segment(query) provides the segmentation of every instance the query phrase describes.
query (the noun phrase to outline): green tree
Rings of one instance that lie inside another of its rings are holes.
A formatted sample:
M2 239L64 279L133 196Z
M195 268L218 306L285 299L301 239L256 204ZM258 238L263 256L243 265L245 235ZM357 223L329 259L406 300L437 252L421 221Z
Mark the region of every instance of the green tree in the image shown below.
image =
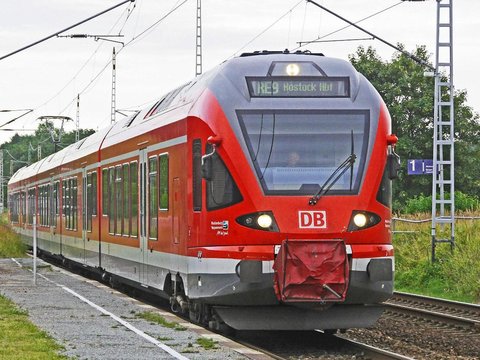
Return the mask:
M398 136L399 140L396 149L402 159L402 168L398 178L394 183L394 210L401 211L405 205L407 200L422 194L429 195L431 192L432 176L407 176L406 159L431 159L433 155L433 120L434 78L424 76L425 67L418 64L400 52L395 53L390 61L384 61L372 47L359 47L355 53L349 56L350 63L374 85L384 100L390 112L392 119L392 132ZM480 164L477 160L480 155L479 137L480 133L479 116L466 104L467 94L466 90L455 91L454 99L455 105L455 172L456 190L475 196L480 196L480 181L477 175L480 170ZM425 47L421 46L416 48L413 54L426 62L430 62L429 55Z
M15 134L9 142L3 143L0 147L4 152L4 176L8 178L19 169L22 167L35 162L39 160L37 156L37 150L40 145L41 151L42 159L54 153L54 146L52 142L49 129L53 124L46 122L39 125L37 129L33 135L23 135ZM59 150L75 142L75 131L63 133L61 144L59 144ZM96 132L92 129L81 129L79 133L80 140ZM4 183L4 194L6 194L6 186Z

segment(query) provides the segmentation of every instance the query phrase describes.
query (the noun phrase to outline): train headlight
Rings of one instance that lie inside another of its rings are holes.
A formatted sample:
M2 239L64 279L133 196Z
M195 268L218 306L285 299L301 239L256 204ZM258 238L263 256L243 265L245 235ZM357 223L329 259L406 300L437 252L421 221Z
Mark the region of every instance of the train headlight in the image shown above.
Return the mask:
M352 214L348 228L348 231L353 231L362 230L373 226L379 223L381 220L380 216L371 212L355 210Z
M236 219L237 223L246 227L259 230L268 231L278 232L279 230L272 212L270 211L262 211L241 216Z
M288 76L295 76L299 75L300 71L300 67L296 64L295 63L291 63L286 66L286 72Z
M362 213L358 213L353 217L353 221L355 225L359 228L364 228L367 223L367 217Z
M261 214L257 219L257 224L261 227L265 229L269 228L272 225L273 221L272 217L268 214Z

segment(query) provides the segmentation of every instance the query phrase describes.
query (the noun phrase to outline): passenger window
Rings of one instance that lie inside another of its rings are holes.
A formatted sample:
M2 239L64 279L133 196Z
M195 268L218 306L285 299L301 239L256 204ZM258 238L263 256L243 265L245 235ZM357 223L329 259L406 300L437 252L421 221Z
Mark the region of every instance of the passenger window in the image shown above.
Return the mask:
M160 210L168 210L169 206L169 188L168 184L169 174L169 159L168 154L163 154L159 156L160 170L160 176L159 197L160 200L159 203Z
M137 162L130 162L130 182L131 204L131 235L137 237L138 233L138 199L138 169Z
M103 169L102 172L102 214L104 215L108 215L109 213L109 203L108 199L109 199L108 195L109 191L109 184L108 169Z
M157 204L158 198L157 183L157 157L156 156L149 158L149 166L148 170L149 178L149 238L156 240L158 236L157 225L158 206Z
M131 202L131 193L129 190L129 164L123 164L123 172L122 176L123 182L123 230L122 235L130 236L130 224L131 210L130 206Z
M192 162L193 170L192 168L193 177L192 181L193 191L193 211L200 211L202 208L202 185L201 162L201 140L196 138L193 142L192 155Z

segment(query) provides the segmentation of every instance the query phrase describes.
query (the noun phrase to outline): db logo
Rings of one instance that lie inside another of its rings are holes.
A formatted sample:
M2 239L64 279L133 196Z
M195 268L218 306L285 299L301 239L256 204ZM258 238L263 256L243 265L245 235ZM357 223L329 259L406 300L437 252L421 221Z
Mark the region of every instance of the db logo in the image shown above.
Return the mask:
M316 228L323 229L327 227L326 218L326 211L298 211L299 223L299 228Z

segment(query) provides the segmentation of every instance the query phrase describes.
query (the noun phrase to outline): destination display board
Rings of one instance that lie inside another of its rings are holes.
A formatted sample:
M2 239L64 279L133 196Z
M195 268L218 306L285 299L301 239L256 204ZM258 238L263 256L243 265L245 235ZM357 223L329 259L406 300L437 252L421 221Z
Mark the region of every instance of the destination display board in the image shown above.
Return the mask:
M249 92L251 97L308 98L326 98L349 97L350 93L348 77L290 77L246 77Z

